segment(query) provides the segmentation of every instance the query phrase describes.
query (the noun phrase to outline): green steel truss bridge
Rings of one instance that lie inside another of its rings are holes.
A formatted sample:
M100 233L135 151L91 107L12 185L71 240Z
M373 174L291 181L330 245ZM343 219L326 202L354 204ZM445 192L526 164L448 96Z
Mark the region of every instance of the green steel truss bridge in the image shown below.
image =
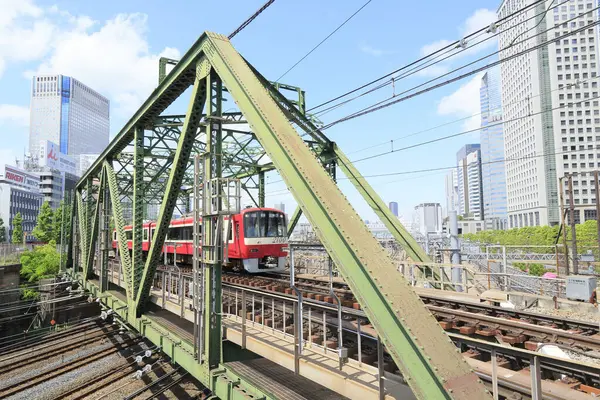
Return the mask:
M329 140L305 113L304 94L299 88L269 82L235 50L227 37L206 31L180 60L160 59L158 86L79 181L75 193L66 270L125 321L156 344L221 399L274 398L259 386L243 379L226 365L235 355L223 353L220 310L221 296L221 262L218 243L219 215L203 209L202 273L195 284L205 287L204 297L193 300L199 304L198 321L202 346L191 346L147 316L151 288L174 209L192 198L195 180L207 191L210 186L222 188L223 181L237 180L257 206L264 206L266 172L277 169L299 206L290 219L290 231L303 213L358 300L377 333L418 399L471 399L488 398L489 394L418 297L400 274L383 248L373 236L336 184L335 170L338 166L376 213L392 235L414 261L427 262L427 256L388 209L382 200L335 143ZM119 246L118 257L123 270L126 298L117 298L108 288L108 258L111 218L115 225ZM142 225L150 206L159 208L156 228L147 257L142 253ZM189 94L187 111L180 115L166 115L165 111L185 94ZM97 285L90 280L98 245L100 278ZM133 224L133 251L128 252L124 225Z

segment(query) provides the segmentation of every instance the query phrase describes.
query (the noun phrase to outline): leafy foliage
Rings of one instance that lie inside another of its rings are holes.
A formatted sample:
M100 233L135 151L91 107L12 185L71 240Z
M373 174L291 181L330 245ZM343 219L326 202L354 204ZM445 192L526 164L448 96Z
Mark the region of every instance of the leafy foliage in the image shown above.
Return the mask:
M15 244L22 244L24 239L23 228L23 221L21 213L17 213L13 219L12 226L13 224L12 243Z
M33 289L27 288L23 288L21 291L21 296L23 300L39 300L40 296L39 292Z
M37 223L32 233L39 241L44 242L48 242L54 239L54 235L53 230L54 226L53 222L54 218L54 214L50 205L47 201L43 203L37 218Z
M542 276L546 271L543 265L538 263L534 263L529 265L529 274L531 275L538 276Z
M50 243L45 245L36 247L34 250L25 252L21 256L22 269L21 270L21 276L31 282L35 282L42 278L55 275L59 270L60 255L56 248L56 243L52 240Z
M2 243L6 242L6 227L4 226L4 222L2 218L0 216L0 243Z

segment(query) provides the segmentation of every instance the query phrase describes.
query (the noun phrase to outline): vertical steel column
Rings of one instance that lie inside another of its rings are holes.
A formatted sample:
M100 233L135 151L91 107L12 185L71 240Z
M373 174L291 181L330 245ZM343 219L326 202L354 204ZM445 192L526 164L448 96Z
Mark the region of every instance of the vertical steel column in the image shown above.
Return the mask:
M264 171L260 170L258 174L258 191L259 189L258 198L258 206L261 207L265 207L265 175Z
M492 372L492 390L493 398L494 400L498 400L499 398L498 387L498 370L497 363L496 350L492 348L491 352Z
M194 177L193 214L194 218L193 229L193 239L194 243L193 254L193 283L192 298L194 313L194 357L200 360L202 356L203 332L203 297L201 287L203 288L203 270L200 261L200 249L201 243L200 239L201 231L201 195L200 185L202 185L200 159L200 155L194 156ZM164 282L163 284L163 309L164 307Z
M221 193L222 159L222 125L221 121L222 99L222 82L213 70L206 78L206 86L207 92L205 113L207 121L206 130L206 150L203 175L203 217L202 240L202 263L205 279L204 283L205 291L204 304L205 334L205 352L208 368L216 367L220 363L222 350L221 319L221 270L223 254L222 225L222 216L218 214L222 209Z
M65 269L73 268L74 262L74 255L73 246L74 242L75 222L75 211L74 192L70 190L69 195L69 201L68 203L70 208L69 212L69 216L68 225L65 227L67 247L67 259L65 265Z
M532 383L531 392L531 396L532 400L542 400L542 382L540 361L538 356L533 356L530 360L530 365L531 385Z
M89 177L86 183L86 195L84 209L84 229L85 237L84 241L85 247L85 254L86 256L83 260L83 275L84 283L87 279L87 273L86 269L87 265L86 263L90 256L89 251L94 249L90 249L91 230L93 210L93 178Z
M598 253L600 256L600 195L599 180L598 182L599 177L598 170L597 170L595 171L594 172L594 186L595 190L596 208L597 231L598 249L599 253Z
M576 233L575 210L574 204L573 183L573 177L570 173L568 176L569 200L569 214L571 229L571 243L572 247L573 267L573 274L578 275L578 259L577 240Z
M101 234L100 238L101 252L100 281L100 291L103 292L108 290L108 267L110 243L110 235L109 231L110 221L110 213L109 202L108 185L104 184L101 188L101 192L99 194L99 201L101 201L101 213L100 226ZM103 179L106 182L106 172L102 169Z
M559 179L559 195L561 214L561 218L563 242L563 248L565 255L565 276L568 276L570 272L569 263L569 251L567 243L566 221L565 220L566 210L564 202L564 186L563 182L564 176Z
M144 268L144 264L142 256L143 224L144 215L143 211L144 187L143 177L144 173L144 128L136 125L134 133L134 149L133 172L133 224L132 232L133 236L132 241L132 264L131 285L133 298L136 298ZM130 310L135 311L132 306Z

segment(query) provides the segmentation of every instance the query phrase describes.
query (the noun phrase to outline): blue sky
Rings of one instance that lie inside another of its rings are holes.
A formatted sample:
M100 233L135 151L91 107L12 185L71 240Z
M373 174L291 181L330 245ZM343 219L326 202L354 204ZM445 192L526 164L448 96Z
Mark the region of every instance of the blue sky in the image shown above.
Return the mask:
M24 0L0 0L0 117L0 164L11 163L27 148L30 92L30 77L37 72L70 74L111 99L111 134L115 134L156 84L158 56L178 58L206 30L228 34L261 5L263 0L228 0L207 2L174 0L168 2L128 0L95 2ZM491 23L498 1L466 0L451 3L435 2L406 2L374 0L337 33L286 76L282 81L305 89L310 107L400 67L425 53ZM307 1L276 0L258 19L232 40L234 47L268 78L275 79L363 4L365 0ZM390 140L480 112L477 76L426 94L364 117L337 125L326 132L353 160L390 149ZM477 135L473 134L357 163L357 167L366 175L452 166L459 147L469 142L478 142ZM444 172L369 178L385 201L398 201L401 214L409 217L413 206L421 202L444 201ZM495 51L497 44L491 40L489 46L428 71L430 76L419 75L397 82L396 92L426 81L445 69L459 66L470 58ZM397 148L461 131L478 123L477 117L393 142ZM391 95L391 86L325 115L321 119L327 123ZM291 196L282 193L283 183L272 183L267 189L274 193L266 198L269 205L283 201L290 210L295 205ZM346 181L340 185L364 218L372 220L373 214L351 189ZM381 143L387 143L366 151L359 150ZM269 181L277 181L279 177L269 176Z

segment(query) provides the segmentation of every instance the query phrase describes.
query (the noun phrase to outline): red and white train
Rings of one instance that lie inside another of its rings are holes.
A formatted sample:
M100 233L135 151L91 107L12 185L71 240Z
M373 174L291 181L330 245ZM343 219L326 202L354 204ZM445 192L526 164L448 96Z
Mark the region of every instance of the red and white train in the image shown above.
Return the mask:
M270 208L247 208L227 219L224 228L228 239L225 244L225 250L228 261L227 267L237 270L243 269L249 273L272 272L279 272L284 270L288 251L288 243L285 214L279 210ZM172 264L174 260L179 264L191 265L193 254L193 216L171 220L163 249L163 256L166 252L167 263ZM143 224L142 249L146 256L156 227L156 222L151 221ZM129 250L132 250L132 226L125 226L125 230ZM117 235L114 229L112 240L113 251L117 249Z

